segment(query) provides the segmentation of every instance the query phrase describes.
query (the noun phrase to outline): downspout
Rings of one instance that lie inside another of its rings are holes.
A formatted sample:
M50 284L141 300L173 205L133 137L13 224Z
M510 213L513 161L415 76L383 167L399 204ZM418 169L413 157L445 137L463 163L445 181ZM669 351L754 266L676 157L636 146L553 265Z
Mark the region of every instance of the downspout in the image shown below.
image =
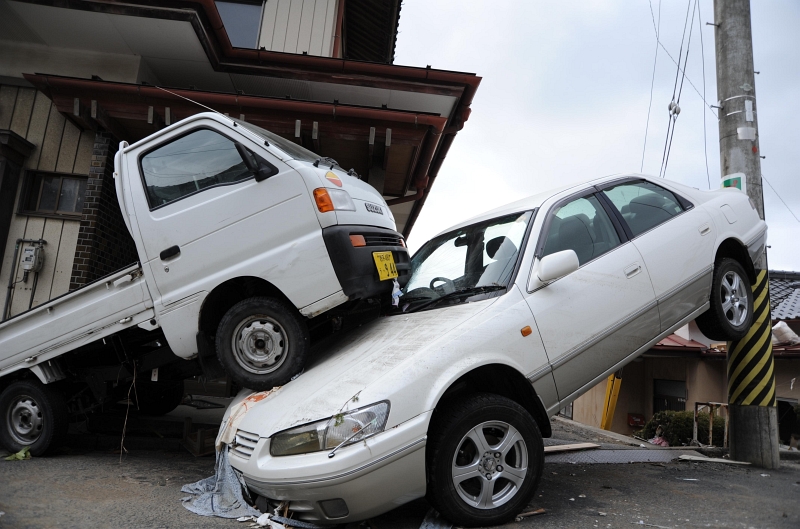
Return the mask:
M343 20L345 5L345 0L338 0L337 13L334 31L334 40L331 58L340 58L340 54L342 51L342 45L341 45L343 25Z

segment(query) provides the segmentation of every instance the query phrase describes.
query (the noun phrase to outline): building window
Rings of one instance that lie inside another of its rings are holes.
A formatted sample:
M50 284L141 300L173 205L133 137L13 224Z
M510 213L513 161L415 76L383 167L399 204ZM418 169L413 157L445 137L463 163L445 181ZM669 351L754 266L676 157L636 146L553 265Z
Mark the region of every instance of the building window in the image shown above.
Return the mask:
M685 411L686 407L687 390L685 381L654 379L654 391L653 412L666 411Z
M252 1L241 0L237 1L219 1L215 2L226 32L233 47L255 49L258 45L258 39L262 16L262 4L260 0Z
M82 213L88 177L84 176L42 172L29 172L26 176L26 183L19 213L30 215L55 216L65 216L80 217Z

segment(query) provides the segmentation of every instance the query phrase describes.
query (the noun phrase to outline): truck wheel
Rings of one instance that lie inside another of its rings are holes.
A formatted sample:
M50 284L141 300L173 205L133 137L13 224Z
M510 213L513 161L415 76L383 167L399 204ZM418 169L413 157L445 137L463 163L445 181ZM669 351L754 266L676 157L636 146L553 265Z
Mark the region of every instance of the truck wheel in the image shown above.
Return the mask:
M724 258L715 267L710 298L710 308L695 320L701 332L707 337L713 340L739 340L745 337L752 323L753 315L753 294L750 281L743 267L734 259Z
M184 380L169 380L154 382L148 380L136 383L136 397L138 405L138 409L141 414L148 415L158 416L166 414L174 410L182 402L184 394Z
M28 446L32 456L39 456L52 451L60 446L65 441L68 427L68 412L63 396L54 389L32 380L21 380L11 384L0 395L0 444L12 452L17 452Z
M273 298L263 297L254 297L239 302L226 312L219 325L216 336L216 348L219 361L235 383L245 388L261 391L285 384L303 369L308 356L309 338L306 326L294 309Z
M512 400L493 394L477 394L451 405L439 415L438 424L432 424L428 452L428 501L446 518L455 525L469 527L498 525L511 521L529 502L538 487L543 468L544 449L541 434L535 421L527 411Z

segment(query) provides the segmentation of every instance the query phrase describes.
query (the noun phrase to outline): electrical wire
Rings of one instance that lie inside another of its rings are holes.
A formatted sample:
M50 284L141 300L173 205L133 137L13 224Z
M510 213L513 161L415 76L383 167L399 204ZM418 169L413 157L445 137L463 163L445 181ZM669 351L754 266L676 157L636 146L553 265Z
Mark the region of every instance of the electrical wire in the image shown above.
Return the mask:
M675 125L680 108L679 105L682 93L683 84L686 77L685 72L688 61L693 27L694 13L697 7L698 0L694 0L694 7L691 18L692 23L689 27L689 36L687 42L687 47L684 62L683 73L675 104L672 122L672 131L669 140L669 145L667 149L663 169L662 178L666 176L667 168L671 151L671 147L674 136L675 129ZM688 21L688 9L691 5L691 0L690 1L687 7L687 23ZM685 35L686 24L683 31Z
M768 185L776 195L786 208L789 212L795 219L800 224L800 219L792 210L772 185L766 178L762 173L761 177Z
M677 118L677 114L679 110L675 102L675 97L678 86L678 81L681 72L680 63L683 56L683 48L686 36L686 29L689 18L689 11L692 5L692 0L689 0L679 51L679 55L677 63L676 77L674 82L672 98L669 107L669 118L664 148L662 154L662 159L658 176L664 178L666 169L665 162L668 158L668 149L671 148L671 139L674 129L674 124ZM688 48L687 55L688 57Z
M697 10L698 18L698 22L701 44L702 74L703 72L703 101L705 102L706 83L705 70L704 45L703 38L703 27L701 17L701 10L699 5ZM708 163L707 136L706 115L704 110L703 115L704 150L707 178L707 182L710 190L711 189L709 168Z
M644 139L642 158L640 168L640 172L643 172L643 168L649 127L649 120L651 111L653 95L654 81L656 70L658 54L661 11L661 0L659 0L658 9L658 22L656 26L655 16L652 5L652 0L649 0L650 11L654 26L656 29L656 41L654 62L651 80L650 95Z

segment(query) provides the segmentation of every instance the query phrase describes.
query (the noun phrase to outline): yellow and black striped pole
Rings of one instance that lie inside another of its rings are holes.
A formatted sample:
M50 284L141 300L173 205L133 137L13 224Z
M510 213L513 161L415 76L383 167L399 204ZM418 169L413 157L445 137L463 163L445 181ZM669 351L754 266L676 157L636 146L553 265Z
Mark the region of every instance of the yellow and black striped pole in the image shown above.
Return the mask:
M772 346L771 317L769 294L769 283L767 270L758 270L756 282L753 286L753 324L744 339L728 343L727 365L729 413L731 417L730 426L730 455L733 460L747 461L764 468L778 468L780 462L777 444L770 438L777 433L776 389Z
M772 350L770 304L769 299L768 276L766 269L758 272L756 282L753 286L754 315L752 326L744 339L728 343L728 389L729 403L746 406L775 406L776 399L775 388L774 360Z

